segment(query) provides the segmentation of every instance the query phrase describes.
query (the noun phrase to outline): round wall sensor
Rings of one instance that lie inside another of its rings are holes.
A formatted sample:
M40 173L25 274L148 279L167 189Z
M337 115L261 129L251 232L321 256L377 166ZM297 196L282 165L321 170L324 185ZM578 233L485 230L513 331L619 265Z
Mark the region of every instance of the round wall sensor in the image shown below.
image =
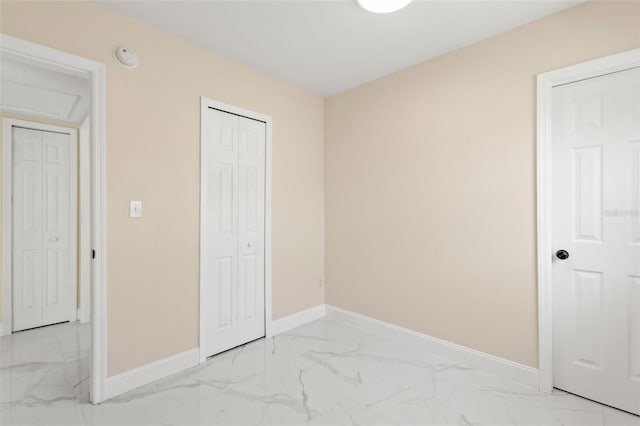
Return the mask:
M114 52L114 56L119 63L123 66L129 68L133 68L137 67L139 60L138 55L132 50L128 48L122 47L117 47Z

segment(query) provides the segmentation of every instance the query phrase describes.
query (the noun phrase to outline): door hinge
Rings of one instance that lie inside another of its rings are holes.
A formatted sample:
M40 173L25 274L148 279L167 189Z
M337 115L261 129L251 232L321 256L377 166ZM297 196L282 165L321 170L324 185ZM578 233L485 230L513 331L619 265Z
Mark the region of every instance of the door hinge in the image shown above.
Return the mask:
M96 252L95 249L92 249L91 258L94 259L95 259Z

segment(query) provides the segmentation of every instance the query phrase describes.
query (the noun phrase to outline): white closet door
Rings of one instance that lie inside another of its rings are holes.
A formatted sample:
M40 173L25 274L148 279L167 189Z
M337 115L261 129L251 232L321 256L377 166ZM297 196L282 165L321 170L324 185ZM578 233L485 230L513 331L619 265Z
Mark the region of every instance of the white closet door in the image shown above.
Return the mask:
M70 180L70 135L15 127L12 131L13 149L13 280L12 284L13 304L13 330L16 331L69 320L70 280L70 211L71 205L69 184Z
M70 320L69 315L70 310L69 305L71 297L69 292L76 291L70 280L70 213L72 202L70 198L70 172L71 168L70 159L70 136L66 134L49 132L42 132L43 138L44 236L43 242L44 254L44 273L43 324L50 324Z
M42 325L43 317L43 241L44 237L43 226L42 146L42 133L38 131L13 127L13 243L12 264L13 278L12 286L13 302L13 330L17 331Z
M265 204L265 123L241 117L239 124L239 240L238 302L239 342L245 342L257 339L265 335L264 306L264 275L265 261L264 238Z
M209 108L203 115L201 150L202 159L201 254L201 277L203 289L203 320L206 356L210 356L264 336L264 243L265 127L264 123Z
M556 251L553 267L553 312L554 386L636 414L640 414L640 222L638 214L640 205L640 70L634 69L554 88L553 169L553 244Z
M210 109L203 124L203 138L202 145L203 167L202 172L207 177L203 182L202 193L206 195L203 210L201 236L202 254L201 259L206 298L205 320L207 335L206 356L212 355L236 346L237 336L237 274L238 226L237 222L238 206L237 190L238 164L238 117Z

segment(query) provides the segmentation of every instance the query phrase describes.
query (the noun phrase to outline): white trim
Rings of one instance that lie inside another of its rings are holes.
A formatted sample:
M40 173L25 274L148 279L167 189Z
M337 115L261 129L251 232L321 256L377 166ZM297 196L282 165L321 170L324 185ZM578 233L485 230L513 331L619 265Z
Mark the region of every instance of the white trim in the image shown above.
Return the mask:
M36 130L68 134L70 138L69 145L69 177L70 221L69 236L69 276L70 280L68 321L77 321L77 291L78 287L77 272L77 232L78 228L77 215L77 207L78 203L77 190L78 159L77 155L78 135L76 129L62 126L51 125L11 118L2 118L3 134L3 152L2 161L3 173L2 188L3 192L2 215L3 250L2 261L3 278L2 283L3 305L2 328L2 335L11 334L13 330L12 305L13 282L12 277L12 218L13 214L11 198L12 194L13 173L12 150L13 146L12 127L18 127Z
M106 362L107 346L107 325L106 320L107 304L106 291L107 287L106 224L106 84L105 65L101 63L61 51L6 35L0 33L0 50L1 54L18 56L28 60L88 76L91 87L91 108L90 113L92 162L91 167L92 194L91 240L97 255L93 262L92 289L92 327L91 390L90 397L93 404L104 401L107 366Z
M201 140L206 111L209 106L219 110L243 116L264 122L266 126L265 187L265 301L265 336L271 336L272 319L272 214L272 120L270 116L219 102L201 96ZM203 260L202 245L200 245L200 272L199 297L199 346L201 348L200 363L206 362L206 354L202 348L206 348L204 328L205 330L204 315L205 306L204 287L202 281L203 272L202 268ZM202 222L204 202L202 191L200 197L200 217ZM204 185L202 173L200 179L201 189ZM203 166L201 157L201 171Z
M92 165L92 222L92 246L96 252L92 267L91 305L92 339L91 386L91 402L96 404L106 400L105 391L107 372L107 308L108 304L107 295L108 280L107 273L107 226L106 131L106 70L104 64L98 64L91 73L92 95L91 119Z
M272 123L269 116L266 127L266 138L265 193L265 337L269 337L273 335L272 300Z
M553 256L552 235L552 160L551 156L552 138L552 89L556 86L625 70L640 66L640 48L620 53L540 74L537 77L537 225L538 317L539 377L539 389L544 392L551 392L553 388L553 335L552 314L553 310L552 291L552 260Z
M12 153L11 128L4 125L5 122L3 118L2 130L3 134L2 159L3 169L2 183L3 187L2 196L2 262L2 320L0 332L0 336L8 335L12 333L12 286L10 285L12 281L12 227L11 218L12 214L11 199L12 191L5 188L11 189L13 176L12 165Z
M81 177L79 185L80 200L79 213L79 223L80 231L79 252L80 274L79 278L80 296L78 314L78 319L82 324L90 322L91 304L91 222L91 201L90 176L91 172L90 133L89 117L80 127L78 149L78 158L80 166L79 176Z
M13 171L11 165L13 156L12 152L11 131L7 129L3 118L2 137L2 319L0 336L10 335L13 330L13 324L12 303L13 297L11 293L11 277L13 276L11 260L13 252L13 245L11 217L13 210L11 206L11 190L7 191L7 188L13 188ZM8 160L9 166L6 165Z
M71 226L69 234L70 236L69 246L70 256L70 281L71 281L69 322L78 320L78 307L79 303L78 296L78 205L78 184L79 162L78 151L79 137L77 129L69 129L71 139L70 154L70 198L71 202L70 219Z
M268 338L301 326L313 321L323 318L326 314L326 305L321 304L272 321L269 333L266 337Z
M168 357L124 372L110 377L106 380L105 399L109 399L150 383L167 377L199 364L199 348L193 348L193 349L173 355Z
M450 342L440 339L390 323L330 305L326 305L327 315L337 316L343 321L354 324L374 323L421 339L429 345L429 353L460 363L475 367L532 388L536 388L538 384L538 371L534 368Z

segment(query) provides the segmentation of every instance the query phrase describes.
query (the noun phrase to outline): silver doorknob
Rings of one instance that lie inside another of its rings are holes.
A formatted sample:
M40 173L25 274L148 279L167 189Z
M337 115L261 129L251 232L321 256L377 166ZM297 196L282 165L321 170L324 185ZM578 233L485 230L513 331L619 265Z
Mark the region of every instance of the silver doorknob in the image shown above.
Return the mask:
M252 247L252 245L249 241L249 243L247 243L247 247L250 248Z
M57 237L51 237L50 240L51 242L55 242L59 241L59 238Z

